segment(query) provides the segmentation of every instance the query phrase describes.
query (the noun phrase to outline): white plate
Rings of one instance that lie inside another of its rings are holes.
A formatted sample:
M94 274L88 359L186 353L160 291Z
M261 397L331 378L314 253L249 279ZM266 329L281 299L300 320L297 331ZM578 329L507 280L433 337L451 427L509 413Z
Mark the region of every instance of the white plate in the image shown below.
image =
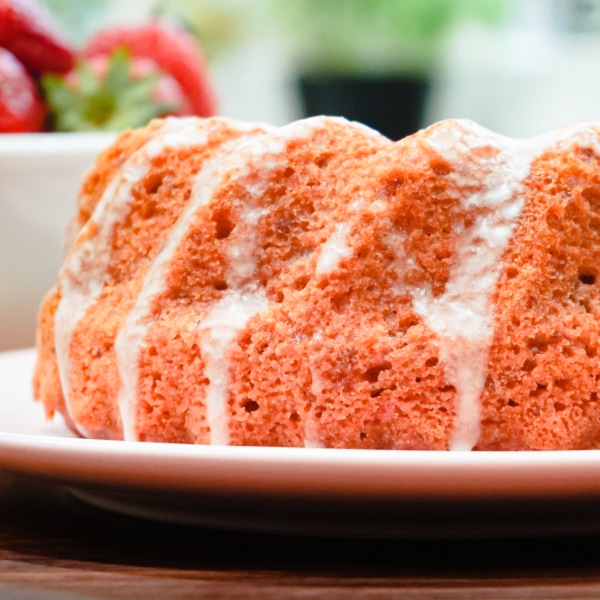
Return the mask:
M31 350L0 353L0 468L66 485L79 497L102 507L133 515L192 525L266 532L353 536L434 537L599 532L600 522L597 506L600 496L600 451L459 453L414 451L381 451L239 447L220 447L90 440L75 438L61 422L45 424L41 407L33 402L30 383L35 353Z

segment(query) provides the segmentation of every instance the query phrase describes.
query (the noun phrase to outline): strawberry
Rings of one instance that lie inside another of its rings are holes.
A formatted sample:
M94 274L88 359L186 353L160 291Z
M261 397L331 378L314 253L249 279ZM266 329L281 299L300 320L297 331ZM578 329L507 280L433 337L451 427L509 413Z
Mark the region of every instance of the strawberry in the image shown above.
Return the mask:
M160 20L155 20L148 23L134 26L113 27L99 31L89 40L83 52L88 57L110 53L120 47L127 47L133 57L143 57L152 59L166 72L176 80L189 101L192 114L205 117L214 115L217 110L215 93L210 82L203 55L193 36L182 28Z
M138 127L144 125L152 118L172 114L187 114L187 99L176 81L170 76L161 71L153 60L142 58L130 58L126 49L118 49L110 56L96 56L80 63L75 69L64 76L54 74L43 76L42 81L54 128L59 131L119 130L129 127Z
M14 55L4 48L0 48L0 133L13 133L38 132L43 130L45 115L45 110L32 77Z
M73 67L75 60L75 53L49 12L34 0L0 0L0 46L9 50L31 71L35 73L50 72L67 72Z

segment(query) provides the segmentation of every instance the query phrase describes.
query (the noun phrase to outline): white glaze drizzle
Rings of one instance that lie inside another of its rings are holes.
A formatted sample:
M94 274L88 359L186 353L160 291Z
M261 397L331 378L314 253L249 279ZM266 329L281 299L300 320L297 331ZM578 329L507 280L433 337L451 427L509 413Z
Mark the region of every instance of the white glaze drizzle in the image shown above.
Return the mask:
M94 222L100 225L99 233L94 240L87 241L79 246L75 246L75 251L70 254L64 264L59 275L59 281L61 296L54 318L55 323L54 340L60 379L67 412L71 417L70 402L70 378L71 368L70 347L73 332L77 324L104 289L103 280L108 264L108 245L112 230L121 208L129 198L129 189L138 178L128 175L128 169L124 168L122 172L108 185L92 217ZM116 206L106 218L108 200L114 198ZM82 434L87 434L80 425L75 424ZM84 227L81 234L88 228Z
M229 443L229 425L226 402L230 368L226 356L229 346L254 315L267 309L269 304L263 289L257 289L253 292L249 291L244 292L228 290L199 325L198 329L204 332L201 343L205 365L205 374L209 381L206 393L206 404L207 418L210 428L210 442L214 445L225 445Z
M169 262L187 232L197 210L211 201L214 190L226 175L231 183L250 174L262 173L256 184L245 186L247 196L236 224L237 233L230 235L227 241L238 240L227 247L229 269L226 275L227 291L206 316L194 326L200 336L200 345L205 363L205 371L209 380L206 392L207 419L210 431L210 444L224 445L230 441L226 402L230 368L226 358L228 347L252 316L267 309L268 303L262 289L257 288L252 279L256 266L253 254L256 237L253 229L268 209L256 207L252 202L266 192L268 174L286 160L283 154L287 141L309 136L312 131L335 119L316 117L296 122L278 129L266 128L260 133L254 132L248 137L242 137L226 144L218 154L204 165L196 178L190 201L170 233L164 247L155 259L147 275L135 305L117 336L116 347L121 380L119 403L125 439L137 440L135 421L137 393L139 377L139 359L147 332L153 299L164 291L165 279Z
M111 256L111 241L114 228L129 212L132 200L131 192L134 185L142 179L148 171L151 158L164 148L184 143L191 144L204 143L207 133L199 128L202 121L195 118L178 119L170 118L164 121L151 142L133 154L124 164L105 190L89 220L79 233L78 238L88 235L90 228L98 228L98 232L79 244L75 243L62 268L59 277L60 299L55 315L55 343L62 389L67 410L70 416L70 378L71 368L70 349L73 332L78 324L103 291L105 284L105 279ZM77 425L82 433L86 433L81 426Z
M315 271L316 275L329 275L338 269L341 259L351 256L353 251L352 248L346 245L346 237L350 228L349 223L337 223L334 233L327 239L321 247L317 262Z
M494 334L494 313L490 299L502 267L501 259L520 216L523 200L520 194L523 181L528 174L532 160L551 145L577 140L582 145L590 145L598 151L597 137L591 134L588 123L530 140L518 141L494 134L468 121L456 123L443 123L426 137L426 142L451 163L454 170L451 175L459 186L478 190L462 200L463 208L477 208L477 214L473 225L466 229L456 231L458 240L455 259L445 291L440 297L434 297L426 287L412 289L415 310L439 337L440 355L447 381L456 387L457 414L449 446L451 450L471 450L477 443L480 433L480 398L486 381L489 350ZM497 150L497 154L476 151L487 147Z
M231 168L241 162L237 150L244 145L241 138L237 138L223 145L216 155L205 163L197 175L189 201L169 233L160 251L154 259L144 281L134 306L128 315L116 338L115 347L121 382L119 397L119 407L122 421L124 440L138 440L135 422L139 379L139 360L150 322L150 314L153 301L164 291L169 262L188 230L197 210L210 202L214 187ZM257 132L249 135L253 137L263 134ZM244 135L242 129L239 134Z
M315 416L316 403L312 403L309 409L306 413L304 423L304 436L303 445L307 448L321 448L325 446L318 438L318 421ZM311 378L311 385L310 390L315 399L319 398L325 388L325 382L316 366L309 355L308 360L308 366ZM323 331L317 328L313 333L310 339L310 344L317 344L323 339Z

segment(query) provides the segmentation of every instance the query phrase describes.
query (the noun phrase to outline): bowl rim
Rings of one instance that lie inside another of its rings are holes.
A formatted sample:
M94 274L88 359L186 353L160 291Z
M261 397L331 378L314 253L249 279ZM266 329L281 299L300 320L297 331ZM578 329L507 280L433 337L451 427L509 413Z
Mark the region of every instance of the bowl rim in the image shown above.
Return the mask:
M117 138L118 132L97 132L63 133L46 133L0 134L0 158L33 156L72 155L77 155L83 153L97 153Z

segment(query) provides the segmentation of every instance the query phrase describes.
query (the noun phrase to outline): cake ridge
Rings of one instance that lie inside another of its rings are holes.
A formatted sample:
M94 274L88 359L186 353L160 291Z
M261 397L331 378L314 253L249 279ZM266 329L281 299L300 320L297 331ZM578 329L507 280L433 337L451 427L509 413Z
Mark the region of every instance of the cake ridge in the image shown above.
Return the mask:
M161 284L162 272L193 221L194 215L199 208L210 203L212 190L218 186L222 178L229 175L229 184L243 176L250 170L258 169L266 173L281 165L281 159L275 159L284 152L287 142L305 137L315 129L321 128L335 119L316 117L298 121L277 129L270 127L258 134L253 130L247 137L243 135L227 144L196 176L189 203L178 220L165 245L154 260L135 305L117 336L115 345L121 377L121 390L118 402L123 423L125 439L137 440L134 423L137 382L137 364L146 332L142 323L148 316L153 298L160 295L164 288ZM251 265L252 247L246 247L240 252L234 247L229 249L229 274L227 278L227 292L202 321L196 323L195 330L205 333L200 343L205 355L208 384L206 392L207 412L211 444L228 444L227 422L224 416L227 380L226 350L236 334L256 312L264 311L268 305L264 291L244 282L255 271ZM221 318L214 318L227 306L237 301L238 310L246 317L234 326L231 319L226 322ZM249 217L252 207L244 203L242 220L255 220L259 214ZM250 197L258 197L264 192L259 188L245 187ZM251 230L244 237L252 245L254 237ZM260 167L254 163L261 160Z
M436 133L446 127L455 137L461 129L460 142L471 149L486 145L498 151L495 159L491 161L490 180L483 184L484 197L477 193L466 198L467 205L493 207L493 214L485 217L473 227L473 235L469 235L458 253L464 248L468 255L462 259L472 265L450 279L446 292L439 302L442 314L435 310L435 306L423 291L415 298L415 309L442 338L442 360L446 365L448 378L457 385L459 410L449 449L470 450L477 444L480 434L480 400L487 374L487 361L494 330L494 318L486 313L490 310L489 297L494 288L502 266L500 260L513 232L523 206L523 201L519 194L522 183L529 173L532 162L550 148L577 142L591 147L599 155L598 125L590 122L582 122L540 135L519 140L495 133L467 119L443 122L428 129ZM466 313L461 317L465 304L458 300L457 311L448 310L455 302L452 297L472 294L468 287L473 286L473 270L491 262L498 263L492 273L485 276L480 294L470 299ZM452 162L463 159L466 150L457 150L458 142L456 137L451 144L436 143L434 134L432 147ZM468 343L473 331L463 319L466 314L471 316L482 333L481 340L474 345ZM482 246L477 244L478 238L484 241L491 251L487 257L480 254L473 255L473 250ZM441 318L438 325L429 317L432 310ZM424 135L429 143L433 140L426 130ZM490 228L490 221L495 215L497 223ZM469 174L473 176L473 165L469 165Z
M149 160L165 148L183 144L194 145L205 143L208 134L204 128L207 123L195 118L174 119L169 117L163 121L148 144L139 149L125 162L107 187L88 222L78 234L78 238L84 238L96 223L100 224L94 245L88 238L78 245L74 245L59 275L61 294L55 317L55 342L57 351L61 356L59 367L67 411L70 413L69 391L70 365L69 353L71 337L78 322L104 289L104 277L110 258L109 246L114 227L127 213L132 199L131 190L149 170Z
M226 143L208 163L203 165L200 172L196 177L190 200L161 249L155 258L145 278L135 304L118 333L115 342L115 348L117 355L117 365L121 380L121 385L118 402L123 428L123 432L125 440L137 440L134 422L138 375L137 374L139 356L146 333L144 322L147 318L153 299L162 292L165 266L183 236L197 209L210 201L210 189L208 185L217 175L219 169L226 165L228 159L239 160L236 152L242 143L239 138L235 138L233 141ZM243 129L239 131L242 138L250 133ZM257 132L253 130L253 139ZM202 183L208 184L202 189ZM206 182L201 178L204 174Z
M475 176L473 181L466 184L476 189L462 200L465 208L478 208L473 224L459 235L455 261L444 294L437 299L422 293L415 298L415 310L440 337L440 355L448 379L457 389L457 416L449 446L451 450L471 450L477 443L480 433L479 425L480 417L479 401L486 379L489 348L492 342L494 317L490 297L500 272L502 254L509 241L524 203L519 194L523 179L528 175L531 156L522 161L518 154L506 150L501 146L493 148L498 152L471 152L471 161L465 169L468 173L460 173L460 163L469 150L476 149L490 141L487 134L482 133L481 128L469 124L458 144L443 150L442 156L456 167L451 176L460 178L460 183L465 186L465 179Z

